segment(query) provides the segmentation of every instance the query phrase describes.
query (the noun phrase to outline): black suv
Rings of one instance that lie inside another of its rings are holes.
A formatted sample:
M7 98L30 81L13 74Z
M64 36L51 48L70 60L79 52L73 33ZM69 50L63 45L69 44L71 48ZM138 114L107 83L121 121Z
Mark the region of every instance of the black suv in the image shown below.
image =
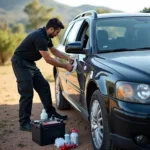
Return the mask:
M120 13L98 14L94 11L88 11L76 16L69 25L59 46L58 47L59 50L66 54L77 58L77 69L70 74L66 74L66 70L61 68L54 68L54 74L56 86L55 90L56 92L56 100L57 108L62 110L65 109L69 109L71 105L75 108L86 118L90 121L91 135L94 150L120 150L121 148L129 150L146 150L150 149L150 14L146 13L136 13L132 14Z

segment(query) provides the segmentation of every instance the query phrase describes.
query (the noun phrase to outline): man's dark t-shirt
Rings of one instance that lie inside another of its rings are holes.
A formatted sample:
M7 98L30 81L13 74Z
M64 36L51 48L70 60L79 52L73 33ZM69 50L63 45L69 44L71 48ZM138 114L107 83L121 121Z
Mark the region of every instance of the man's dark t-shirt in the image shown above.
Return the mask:
M29 34L22 42L16 50L14 54L21 58L25 60L32 61L36 61L40 59L42 57L39 51L40 50L47 51L49 46L49 48L53 47L53 44L51 40L48 36L46 32L46 28L44 26L43 28L39 28L39 29Z

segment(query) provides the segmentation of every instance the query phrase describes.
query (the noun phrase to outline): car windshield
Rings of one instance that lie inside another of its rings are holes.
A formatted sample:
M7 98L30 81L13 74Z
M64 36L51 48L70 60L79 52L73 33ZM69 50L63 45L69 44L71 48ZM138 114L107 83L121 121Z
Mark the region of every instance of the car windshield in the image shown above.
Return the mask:
M144 17L122 17L114 18L98 19L96 23L96 40L98 52L122 51L126 51L150 49L150 17L146 17L142 16Z

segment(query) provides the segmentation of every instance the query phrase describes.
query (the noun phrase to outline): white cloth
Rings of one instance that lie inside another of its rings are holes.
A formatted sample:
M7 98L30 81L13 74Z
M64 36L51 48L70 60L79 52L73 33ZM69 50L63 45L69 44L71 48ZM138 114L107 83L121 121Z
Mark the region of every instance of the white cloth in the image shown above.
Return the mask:
M65 141L63 138L56 138L55 141L55 145L58 149L59 147L64 145Z
M73 55L69 57L74 61L72 65L73 67L72 71L70 72L66 72L65 75L69 75L74 72L76 71L77 67L77 63L78 55Z

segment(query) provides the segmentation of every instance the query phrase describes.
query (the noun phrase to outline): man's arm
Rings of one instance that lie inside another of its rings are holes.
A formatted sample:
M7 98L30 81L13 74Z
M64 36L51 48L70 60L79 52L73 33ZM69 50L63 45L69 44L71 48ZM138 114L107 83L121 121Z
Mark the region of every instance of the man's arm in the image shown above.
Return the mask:
M50 48L49 48L53 55L55 55L57 57L65 59L69 61L70 63L70 57L66 55L65 55L56 49L57 48L52 47Z
M69 63L65 63L67 64L62 63L55 59L51 57L48 51L43 51L41 50L39 51L42 56L45 60L46 62L54 66L64 68L68 71L71 71L72 69L72 65Z

